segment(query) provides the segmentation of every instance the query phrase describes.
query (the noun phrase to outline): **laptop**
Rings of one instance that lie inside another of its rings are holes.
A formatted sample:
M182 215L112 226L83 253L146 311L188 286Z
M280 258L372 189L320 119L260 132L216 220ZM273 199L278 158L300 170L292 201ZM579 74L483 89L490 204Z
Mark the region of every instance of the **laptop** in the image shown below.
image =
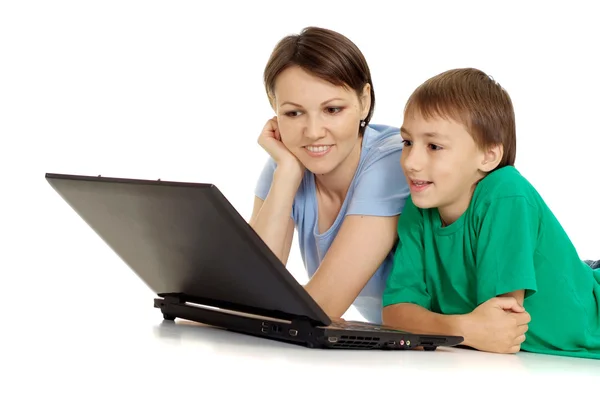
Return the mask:
M153 307L159 309L165 320L184 319L235 332L304 346L309 348L402 350L420 347L426 350L434 350L439 346L454 346L462 343L463 338L456 336L413 334L380 325L356 321L332 321L273 253L215 185L211 184L46 173L45 179L63 199L155 294Z

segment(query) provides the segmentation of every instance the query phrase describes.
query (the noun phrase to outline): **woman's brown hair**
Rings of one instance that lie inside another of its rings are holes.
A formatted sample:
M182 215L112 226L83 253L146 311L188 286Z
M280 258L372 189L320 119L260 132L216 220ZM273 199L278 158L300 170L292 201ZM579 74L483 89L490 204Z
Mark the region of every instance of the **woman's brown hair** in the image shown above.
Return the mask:
M293 66L298 66L308 73L338 86L343 86L355 91L359 99L361 99L365 85L369 83L371 103L368 114L364 121L366 127L359 127L359 131L362 135L372 116L375 104L375 96L369 67L362 53L355 44L346 37L334 31L317 27L307 27L298 34L289 35L280 40L275 47L264 69L264 85L271 104L273 104L275 83L279 74L287 68Z

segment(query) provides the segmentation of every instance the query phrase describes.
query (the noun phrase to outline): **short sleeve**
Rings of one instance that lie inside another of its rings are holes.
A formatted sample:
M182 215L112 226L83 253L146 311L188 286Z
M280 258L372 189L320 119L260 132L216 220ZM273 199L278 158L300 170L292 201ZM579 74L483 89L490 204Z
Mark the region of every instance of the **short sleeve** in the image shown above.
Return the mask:
M276 164L274 160L269 157L264 166L260 174L257 182L255 188L255 195L264 201L270 190L273 179L274 172L276 168Z
M538 233L540 224L537 209L529 203L525 197L518 196L496 199L476 212L479 222L476 252L477 287L477 303L480 304L496 296L524 289L526 298L537 291L534 258Z
M399 241L394 256L393 266L387 280L383 295L383 307L400 303L412 303L429 310L431 309L431 298L427 290L425 276L423 230L423 217L421 212L412 202L409 197L403 212L398 221L398 231Z
M348 208L347 215L356 214L363 215L386 216L392 216L400 214L410 193L408 185L400 164L400 159L401 149L397 151L392 151L385 154L377 154L364 169L359 172Z

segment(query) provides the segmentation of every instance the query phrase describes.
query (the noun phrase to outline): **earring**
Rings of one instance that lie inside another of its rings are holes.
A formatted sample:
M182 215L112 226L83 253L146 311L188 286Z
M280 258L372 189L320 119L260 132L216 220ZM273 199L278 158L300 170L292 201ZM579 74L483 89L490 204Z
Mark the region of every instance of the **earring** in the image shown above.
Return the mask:
M364 120L361 120L360 126L363 127L365 127L366 123Z

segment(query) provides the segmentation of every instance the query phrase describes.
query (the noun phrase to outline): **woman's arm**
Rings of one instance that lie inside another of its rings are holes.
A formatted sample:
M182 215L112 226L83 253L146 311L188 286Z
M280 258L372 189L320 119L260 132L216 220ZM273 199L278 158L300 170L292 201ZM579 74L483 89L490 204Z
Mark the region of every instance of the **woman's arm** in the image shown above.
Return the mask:
M349 199L345 217L332 243L317 270L305 287L311 296L331 318L340 318L355 300L369 280L392 250L397 238L396 225L405 200L408 195L408 186L398 163L401 147L401 139L398 135L395 142L390 140L383 146L374 151L355 179L355 186ZM257 198L250 224L272 250L285 264L288 258L293 236L294 225L291 219L292 205L304 173L296 162L278 160L274 161L271 171L266 168L257 190L264 203Z
M361 291L393 250L397 240L397 226L400 216L409 193L409 188L399 164L402 138L398 135L364 158L368 160L355 177L355 185L350 198L347 199L348 205L346 213L338 232L316 272L306 286L307 290L328 315L334 318L340 318L356 299Z
M340 318L347 310L393 248L397 236L396 229L398 216L380 216L350 215L345 218L338 233L316 273L305 286L306 290L331 318ZM250 224L261 238L284 264L287 264L294 233L294 223L291 217L292 203L299 184L287 174L277 168L274 173L272 186L264 201L256 196Z
M349 308L368 281L380 266L393 247L397 238L396 229L398 216L386 217L352 215L346 217L336 237L316 273L305 286L306 290L331 318L340 318ZM290 216L292 203L284 204L285 192L280 196L277 190L272 189L264 202L260 198L256 198L253 215L250 224L285 265L288 259L294 232L294 223Z
M355 215L351 215L346 217L336 237L316 273L305 287L311 296L324 310L330 317L339 318L344 314L393 248L397 238L396 228L398 216L387 217Z
M255 197L253 212L249 224L285 266L288 259L294 232L294 223L291 217L293 200L300 184L301 178L294 177L294 174L290 174L279 167L274 170L272 185L269 192L264 201L258 197Z
M249 224L279 259L286 265L293 237L294 225L291 215L293 202L304 174L304 167L300 162L282 143L279 131L277 117L272 117L265 125L259 137L258 141L271 157L271 161L266 165L259 179L260 197L255 197L253 211Z

